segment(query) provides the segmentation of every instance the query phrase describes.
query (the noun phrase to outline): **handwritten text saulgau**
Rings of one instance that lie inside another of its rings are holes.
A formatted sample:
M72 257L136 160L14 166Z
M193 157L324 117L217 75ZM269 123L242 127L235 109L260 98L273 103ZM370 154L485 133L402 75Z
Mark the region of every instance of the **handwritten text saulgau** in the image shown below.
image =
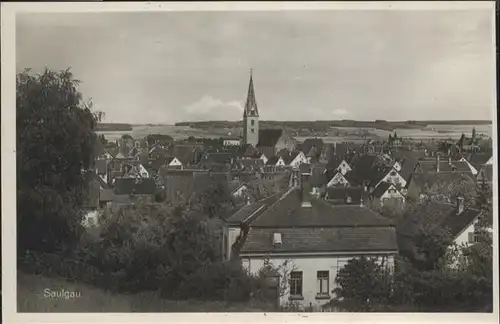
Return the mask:
M80 298L81 296L81 292L70 291L63 289L58 290L54 290L47 288L44 291L44 297L47 298L51 298L64 299L68 300L71 299Z

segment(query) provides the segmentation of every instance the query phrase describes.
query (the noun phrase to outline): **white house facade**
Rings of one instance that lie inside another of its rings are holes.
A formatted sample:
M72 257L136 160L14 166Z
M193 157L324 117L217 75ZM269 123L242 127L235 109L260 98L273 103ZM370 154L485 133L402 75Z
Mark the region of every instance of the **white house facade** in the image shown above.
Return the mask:
M268 158L263 154L261 154L260 159L264 162L262 163L267 164L268 160Z
M352 171L352 169L348 163L344 160L342 160L342 161L339 165L336 170L340 172L342 175L346 175L348 172Z
M183 165L181 161L175 157L173 157L171 161L168 164L168 166L173 167L179 167Z
M397 187L403 188L406 187L407 181L399 174L397 170L393 169L391 169L379 182L376 187L382 183L382 182L386 182L391 183Z
M295 157L289 164L289 166L296 168L301 164L306 163L308 162L307 158L303 152L299 152Z
M257 274L264 266L267 261L276 268L282 267L280 274L280 279L286 282L279 285L285 289L280 293L279 302L282 307L293 303L298 305L303 308L312 306L314 310L319 310L321 306L329 302L336 295L332 292L336 288L335 279L338 273L347 263L351 259L362 255L377 257L381 264L384 259L385 265L393 269L395 252L385 254L365 252L358 254L342 254L313 252L300 254L301 253L277 255L269 257L265 255L250 255L242 256L242 266L252 274ZM283 267L286 261L287 265Z
M327 184L327 188L329 188L339 186L349 186L349 182L348 181L340 171L338 172L337 172Z
M400 162L398 161L397 161L393 164L393 168L398 172L401 172L402 168L402 166Z

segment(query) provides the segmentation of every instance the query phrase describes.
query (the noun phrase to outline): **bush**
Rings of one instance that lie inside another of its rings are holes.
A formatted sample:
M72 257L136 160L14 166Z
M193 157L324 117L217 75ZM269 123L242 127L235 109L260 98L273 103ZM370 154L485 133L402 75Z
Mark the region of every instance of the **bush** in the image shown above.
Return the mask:
M177 294L178 298L187 299L194 298L206 300L241 301L248 301L252 293L258 291L260 287L259 278L253 277L247 274L241 266L240 261L232 261L228 262L218 262L205 265L197 271L186 278L186 279L179 287Z

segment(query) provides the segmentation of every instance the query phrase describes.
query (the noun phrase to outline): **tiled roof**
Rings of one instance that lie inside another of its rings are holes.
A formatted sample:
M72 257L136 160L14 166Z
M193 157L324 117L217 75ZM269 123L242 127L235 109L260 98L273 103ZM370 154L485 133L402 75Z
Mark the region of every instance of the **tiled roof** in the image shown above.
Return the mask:
M397 251L398 247L394 228L388 227L352 227L330 228L281 228L277 229L269 228L256 228L252 226L240 253L243 254L248 253L291 252L342 252L385 251ZM273 234L277 232L282 235L282 244L278 247L273 247Z
M391 157L397 161L414 160L418 160L422 159L426 157L425 152L424 150L391 150Z
M483 177L486 181L491 182L493 181L493 165L484 165L479 171L477 178L478 182L483 180Z
M328 180L325 174L325 165L319 164L314 164L312 165L311 166L311 175L309 179L309 183L310 182L312 186L322 186L327 184Z
M177 144L171 148L170 153L171 155L176 157L184 164L193 164L198 162L197 160L201 157L201 153L199 148L195 146L191 145L181 145Z
M454 187L460 187L467 190L474 190L476 186L474 181L472 178L470 173L465 173L453 172L443 173L412 173L410 177L410 183L413 182L419 188L424 192L426 192L434 187L438 186L444 195L445 194Z
M365 202L369 195L365 192L363 187L340 187L338 188L334 187L332 188L327 188L327 194L328 200L332 200L334 204L347 204L346 199L347 197L351 197L351 204L355 204L360 205L362 197Z
M466 158L472 165L476 167L485 164L492 156L491 154L485 153L472 153L471 155Z
M104 189L100 191L100 201L102 202L106 202L113 201L113 195L114 197L113 190L114 189Z
M201 162L201 163L220 164L231 164L234 158L234 155L230 153L208 153L206 154L205 154Z
M394 184L387 182L382 182L372 191L371 196L378 198L379 198Z
M406 181L408 181L411 174L414 172L416 164L418 163L418 161L413 159L406 159L402 161L401 170L399 173Z
M275 147L279 140L282 136L283 134L283 130L281 129L262 129L260 130L259 131L259 141L257 145L257 147Z
M461 172L472 172L466 162L452 161L451 162L447 161L442 161L442 159L439 163L439 172L454 172L452 171ZM426 161L422 160L417 162L423 172L436 172L437 168L437 161Z
M143 195L149 195L154 194L157 188L154 179L148 178L137 180L133 178L116 178L114 185L114 193L117 195L130 194Z
M108 161L106 160L96 160L95 168L96 168L98 174L106 174L107 170L107 165Z
M114 193L117 195L128 194L132 194L133 192L135 179L133 178L116 178L114 184Z
M289 154L284 154L284 157L282 154L282 157L286 165L288 165L302 152L298 151L294 151L292 152L287 153Z
M249 205L245 205L235 213L227 219L225 221L231 224L238 224L245 220L249 217L257 213L257 211L263 211L266 205L264 203L260 202L256 202Z
M452 237L456 237L462 231L478 217L480 213L477 209L471 208L466 208L462 213L458 214L456 205L438 202L431 202L427 204L421 204L415 207L401 222L397 227L398 233L402 237L412 238L418 233L418 230L425 226L426 229L431 231L438 228L443 229L448 229Z
M258 151L250 144L245 144L238 148L237 156L242 157L255 157L258 155Z
M310 173L312 172L311 168L311 164L307 163L302 163L304 164L299 165L299 169L300 173L304 174L305 173Z
M252 225L258 227L275 227L279 228L294 227L300 227L359 226L377 226L391 224L386 219L367 208L353 205L341 206L334 206L323 200L315 199L311 200L312 207L301 207L300 191L296 190L291 190L289 194L285 196L256 220Z
M278 162L280 158L280 156L273 156L269 158L266 164L269 165L276 165L277 161Z

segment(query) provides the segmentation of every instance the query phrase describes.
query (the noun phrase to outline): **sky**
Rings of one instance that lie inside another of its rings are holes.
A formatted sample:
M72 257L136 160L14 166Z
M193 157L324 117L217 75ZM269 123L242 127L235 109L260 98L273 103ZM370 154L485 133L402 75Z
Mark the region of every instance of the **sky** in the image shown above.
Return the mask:
M45 67L58 70L70 67L76 78L82 81L80 90L86 98L91 98L97 110L105 112L107 122L148 123L173 123L181 121L220 120L241 120L248 87L249 72L252 68L258 108L261 120L372 120L376 119L403 120L491 119L496 100L493 94L495 65L492 18L491 10L476 9L472 10L448 10L308 11L202 12L42 13L18 14L16 18L16 71L31 68L39 72Z

